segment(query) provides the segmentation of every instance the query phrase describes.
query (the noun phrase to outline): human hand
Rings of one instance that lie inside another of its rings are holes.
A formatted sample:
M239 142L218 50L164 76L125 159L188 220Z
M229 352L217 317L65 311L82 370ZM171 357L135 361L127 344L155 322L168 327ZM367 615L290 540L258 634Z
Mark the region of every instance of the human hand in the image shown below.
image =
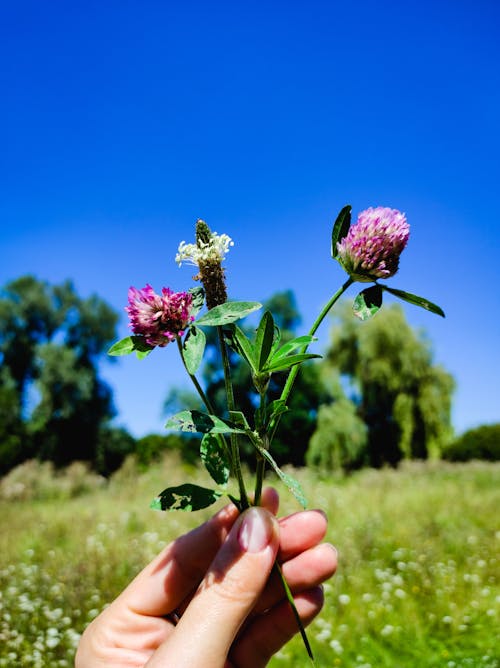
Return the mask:
M265 489L262 500L263 507L253 507L240 515L234 505L228 505L204 524L171 543L138 575L119 597L92 622L81 637L74 668L199 668L261 668L297 631L297 623L284 593L282 584L272 568L277 556L290 588L303 624L308 624L321 609L323 602L321 583L336 571L336 551L332 546L320 543L326 532L326 517L319 511L305 511L277 520L278 496L273 489Z

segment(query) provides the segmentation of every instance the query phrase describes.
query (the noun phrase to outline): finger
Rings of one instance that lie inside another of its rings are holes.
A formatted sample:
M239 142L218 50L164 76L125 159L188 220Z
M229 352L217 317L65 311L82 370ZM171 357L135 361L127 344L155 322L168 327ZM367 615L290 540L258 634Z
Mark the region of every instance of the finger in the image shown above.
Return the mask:
M325 514L320 510L311 510L309 511L303 511L290 515L279 520L280 528L280 543L279 560L283 562L311 547L318 544L324 538L327 528L327 519Z
M337 567L337 551L332 545L325 543L307 550L282 565L283 575L291 591L295 595L305 590L313 589L333 576ZM285 598L285 594L282 581L277 573L273 571L268 583L254 609L253 613L261 613L277 604Z
M113 604L115 606L126 606L135 613L150 616L164 616L179 607L184 599L197 588L218 551L225 540L232 526L240 513L233 504L229 504L202 525L171 543L139 574ZM275 489L267 487L263 491L261 504L274 514L278 511L279 497Z
M230 656L233 665L243 668L262 668L267 665L272 656L292 638L299 630L295 617L288 601L284 601L261 616L256 617L246 628L235 644ZM324 600L322 587L315 587L294 597L295 604L303 625L307 626L321 610Z
M208 572L171 637L156 653L148 664L148 668L170 666L181 668L199 665L202 656L204 668L218 668L223 665L235 636L250 612L266 583L277 553L279 542L278 522L272 514L261 508L253 507L243 513L233 527L226 541L214 560Z

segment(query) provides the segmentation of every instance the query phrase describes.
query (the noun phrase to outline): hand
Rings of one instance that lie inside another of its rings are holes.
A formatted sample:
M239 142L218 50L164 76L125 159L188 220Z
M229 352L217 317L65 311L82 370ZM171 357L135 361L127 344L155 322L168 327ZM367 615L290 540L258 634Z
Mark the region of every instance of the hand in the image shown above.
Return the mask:
M271 572L276 556L281 564L303 624L308 624L321 609L323 602L321 583L332 575L336 568L336 551L332 546L320 543L326 533L326 517L319 511L305 511L277 520L278 496L273 489L265 489L261 508L251 508L240 515L234 505L228 505L204 524L171 543L138 575L119 597L92 622L82 636L76 657L75 668L199 668L258 668L266 665L270 659L297 631L297 624L276 573Z

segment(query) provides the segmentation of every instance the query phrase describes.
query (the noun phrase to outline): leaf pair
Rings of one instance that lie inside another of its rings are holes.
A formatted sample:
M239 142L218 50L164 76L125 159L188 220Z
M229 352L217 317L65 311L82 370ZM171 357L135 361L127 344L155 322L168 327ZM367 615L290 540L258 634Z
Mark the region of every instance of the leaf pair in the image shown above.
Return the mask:
M245 360L250 367L254 377L270 375L275 372L286 370L309 359L321 357L319 355L302 353L290 354L298 349L305 348L316 338L309 336L302 336L289 341L279 348L280 338L280 330L275 324L271 313L267 310L263 315L258 327L253 341L249 339L241 329L235 325L232 330L233 338L232 342L237 351Z
M355 299L353 305L354 314L363 321L369 319L379 310L382 305L383 295L383 290L409 303L419 306L440 316L445 317L443 310L440 307L426 299L404 291L376 283L376 284L360 292Z

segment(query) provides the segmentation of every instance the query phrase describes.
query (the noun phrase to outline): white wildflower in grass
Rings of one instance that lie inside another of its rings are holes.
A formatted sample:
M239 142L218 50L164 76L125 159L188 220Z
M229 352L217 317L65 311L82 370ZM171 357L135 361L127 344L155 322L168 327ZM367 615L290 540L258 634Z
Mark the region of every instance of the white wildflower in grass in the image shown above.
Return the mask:
M339 603L343 606L345 606L349 604L351 600L349 595L345 594L341 594L338 598Z
M386 624L381 630L380 632L383 637L391 635L394 631L394 626L389 624Z
M334 652L339 655L343 653L344 649L342 645L337 639L334 639L330 641L329 645Z

